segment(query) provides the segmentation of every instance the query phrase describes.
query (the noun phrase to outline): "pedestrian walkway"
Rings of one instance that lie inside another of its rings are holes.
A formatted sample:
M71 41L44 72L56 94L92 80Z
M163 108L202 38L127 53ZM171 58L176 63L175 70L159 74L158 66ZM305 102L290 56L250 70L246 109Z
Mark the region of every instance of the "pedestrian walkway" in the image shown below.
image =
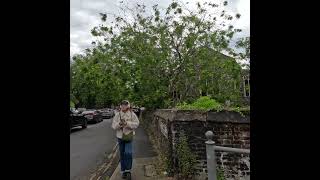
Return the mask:
M147 158L137 158L133 159L133 166L131 174L131 179L134 180L167 180L167 178L163 176L156 175L155 168L154 170L156 159L153 157L149 157ZM109 180L124 180L121 178L120 169L120 163Z
M155 170L156 164L155 165L157 155L153 149L152 145L149 140L147 135L144 129L140 126L136 131L136 134L134 138L133 147L133 165L131 175L131 179L134 180L161 180L168 179L164 177L157 175ZM111 180L122 180L120 172L120 164L118 164L118 165L110 179Z
M133 158L140 158L153 157L157 156L156 152L154 150L146 132L141 125L136 129L133 144Z

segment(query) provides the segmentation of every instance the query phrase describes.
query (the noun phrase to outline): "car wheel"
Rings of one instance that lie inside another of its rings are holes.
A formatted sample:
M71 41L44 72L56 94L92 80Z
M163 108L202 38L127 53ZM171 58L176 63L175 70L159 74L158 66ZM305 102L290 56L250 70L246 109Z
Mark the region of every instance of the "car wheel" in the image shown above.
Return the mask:
M87 128L87 120L85 119L82 125L83 130L84 129Z

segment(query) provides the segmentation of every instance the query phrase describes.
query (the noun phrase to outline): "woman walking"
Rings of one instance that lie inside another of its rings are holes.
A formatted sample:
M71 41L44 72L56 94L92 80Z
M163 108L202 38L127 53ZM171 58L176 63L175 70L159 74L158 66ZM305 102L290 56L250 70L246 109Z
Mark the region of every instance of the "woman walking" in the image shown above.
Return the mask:
M139 126L139 121L137 116L131 109L129 101L125 100L121 102L120 107L120 111L116 113L113 119L112 126L112 128L116 130L116 136L118 140L120 155L121 174L123 179L127 178L127 177L131 178L132 160L132 143L135 132L134 130Z

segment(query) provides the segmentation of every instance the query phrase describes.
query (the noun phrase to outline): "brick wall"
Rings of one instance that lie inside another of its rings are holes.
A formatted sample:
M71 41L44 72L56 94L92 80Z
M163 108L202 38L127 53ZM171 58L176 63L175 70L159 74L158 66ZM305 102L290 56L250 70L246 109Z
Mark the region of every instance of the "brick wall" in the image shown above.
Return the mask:
M213 131L214 135L213 139L217 145L229 147L250 149L250 118L249 113L243 114L236 112L223 111L219 112L203 112L197 111L177 110L163 109L147 113L143 117L142 124L151 132L151 136L156 139L155 144L160 150L166 152L172 160L173 169L176 167L176 162L175 147L180 133L183 129L188 138L188 145L197 157L197 164L196 168L198 173L206 171L206 157L205 140L206 142L205 132L209 130ZM248 155L242 154L216 151L218 167L222 168L227 176L232 178L243 176L250 175L250 167L248 163L250 160Z

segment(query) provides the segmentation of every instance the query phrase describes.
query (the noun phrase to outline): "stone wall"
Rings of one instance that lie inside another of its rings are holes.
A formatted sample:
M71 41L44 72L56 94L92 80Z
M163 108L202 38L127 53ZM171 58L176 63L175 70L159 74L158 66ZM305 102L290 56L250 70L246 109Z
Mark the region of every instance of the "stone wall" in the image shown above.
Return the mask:
M146 130L150 137L151 141L155 147L157 152L161 151L161 153L167 156L171 159L172 159L172 148L171 144L172 144L171 138L169 138L169 136L171 137L171 133L168 132L166 133L163 132L164 129L169 129L168 125L170 124L168 119L164 118L161 117L165 116L169 116L171 114L165 114L162 116L155 116L155 111L146 111L148 112L143 112L139 119L141 124ZM167 127L163 127L164 124ZM163 135L166 134L168 135Z
M242 113L225 111L217 112L205 112L197 111L179 110L163 109L147 113L143 117L142 124L151 132L151 136L156 139L155 144L158 148L167 153L172 161L174 169L177 165L177 161L175 153L175 148L180 132L184 131L188 139L188 145L197 157L197 165L196 167L198 174L206 171L206 157L205 140L206 142L205 132L209 130L213 131L214 135L213 139L216 143L216 145L229 147L250 149L250 118L249 113ZM236 153L222 152L217 151L216 154L218 167L224 170L226 176L233 178L250 175L250 163L249 155Z

